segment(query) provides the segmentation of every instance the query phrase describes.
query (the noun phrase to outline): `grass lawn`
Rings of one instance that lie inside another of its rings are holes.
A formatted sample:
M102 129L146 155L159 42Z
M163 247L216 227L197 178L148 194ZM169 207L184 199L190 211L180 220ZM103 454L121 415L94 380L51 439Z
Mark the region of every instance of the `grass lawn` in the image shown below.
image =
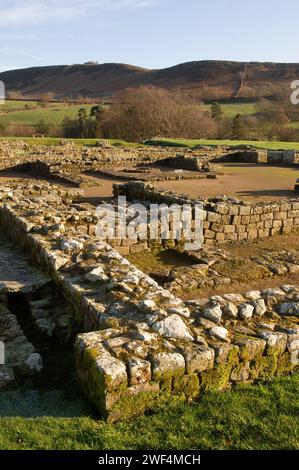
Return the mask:
M241 145L250 145L253 147L264 149L271 149L275 150L284 149L286 150L291 149L299 150L299 142L286 142L264 141L244 141L222 140L203 140L171 139L166 139L159 139L161 140L147 141L163 145L169 144L179 146L193 147L197 145L211 145L209 146L226 145L236 146ZM41 138L25 137L0 137L0 140L10 140L12 141L23 140L32 145L58 145L63 141L72 141L79 146L86 145L90 146L95 145L99 139L69 139L50 137ZM104 139L113 146L122 145L128 147L142 147L144 144L129 142L119 139Z
M298 396L299 374L275 380L271 383L265 384L241 386L225 393L203 394L198 402L191 405L180 403L174 406L160 409L154 413L125 422L107 424L93 415L93 411L80 396L67 396L65 392L6 391L0 393L0 449L93 449L97 450L114 449L195 449L299 449L299 430L298 421L299 401Z
M161 139L156 141L158 142L167 143L176 145L180 145L189 147L193 147L197 145L212 145L210 146L225 145L235 146L242 145L249 145L257 148L275 150L284 149L286 150L290 149L294 149L299 150L299 142L288 142L266 141L250 141L218 140L197 139L192 140L184 139L166 139Z
M27 137L0 137L0 143L1 140L10 141L17 141L21 140L25 141L30 145L45 145L47 146L58 145L62 142L67 142L71 141L78 146L93 146L101 139L75 139L63 138L47 137L43 138ZM119 139L103 139L111 144L111 145L115 146L136 147L140 147L144 145L136 143L127 142L123 140Z

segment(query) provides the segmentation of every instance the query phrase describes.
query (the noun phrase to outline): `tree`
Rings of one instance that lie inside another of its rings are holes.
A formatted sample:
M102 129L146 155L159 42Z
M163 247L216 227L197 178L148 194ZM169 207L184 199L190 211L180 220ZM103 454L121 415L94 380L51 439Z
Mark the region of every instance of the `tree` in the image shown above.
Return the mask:
M234 119L232 125L232 134L231 138L234 140L242 140L244 137L244 132L245 132L243 120L242 116L239 114L237 114Z
M45 121L41 119L37 125L35 126L34 127L36 133L39 134L45 135L49 135L49 127L45 122Z
M87 113L85 108L80 108L79 112L78 113L78 129L79 137L82 138L87 138L88 136L88 122Z
M96 118L102 113L103 109L104 108L100 105L97 105L93 106L90 110L90 117L94 117Z
M122 138L128 140L141 142L158 136L169 137L173 137L198 138L211 136L215 131L215 124L209 115L206 115L200 105L191 101L179 91L175 91L171 92L167 90L151 86L143 86L138 88L125 90L117 95L112 106L108 109L103 110L101 116L103 136L107 138Z
M210 110L212 118L215 121L219 124L223 117L223 113L224 114L221 106L219 103L215 102L216 103L212 103Z

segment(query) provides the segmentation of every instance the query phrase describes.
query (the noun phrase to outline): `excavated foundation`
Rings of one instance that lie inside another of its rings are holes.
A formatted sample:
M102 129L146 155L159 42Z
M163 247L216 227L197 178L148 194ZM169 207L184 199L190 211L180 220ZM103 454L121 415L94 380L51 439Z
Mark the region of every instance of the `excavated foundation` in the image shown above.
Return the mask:
M241 295L225 294L207 299L184 301L159 285L154 280L138 269L109 245L96 239L90 227L96 223L95 216L77 204L71 204L74 193L49 185L41 185L37 188L18 188L15 192L5 188L1 190L0 224L15 245L20 247L46 275L46 282L29 292L25 291L28 301L27 308L34 325L45 338L71 339L74 331L80 331L75 343L76 366L80 383L86 395L106 419L111 421L127 418L163 404L179 400L197 399L203 390L223 390L235 384L267 379L291 372L298 366L299 338L299 285L284 285L278 288L249 291ZM2 303L2 336L8 348L11 339L7 334L11 329L9 321L13 323L18 338L25 336L8 294ZM39 354L36 350L28 349L28 355ZM13 364L9 368L14 372L20 369Z

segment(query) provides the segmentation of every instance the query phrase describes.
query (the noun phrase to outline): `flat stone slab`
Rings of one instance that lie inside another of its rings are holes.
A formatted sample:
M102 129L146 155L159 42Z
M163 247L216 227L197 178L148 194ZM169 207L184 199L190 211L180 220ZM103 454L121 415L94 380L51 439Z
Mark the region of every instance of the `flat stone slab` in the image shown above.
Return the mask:
M17 248L7 240L6 236L0 233L0 294L19 293L29 293L37 289L50 281L49 277L37 268L34 267L30 262L28 257L23 253L21 249Z

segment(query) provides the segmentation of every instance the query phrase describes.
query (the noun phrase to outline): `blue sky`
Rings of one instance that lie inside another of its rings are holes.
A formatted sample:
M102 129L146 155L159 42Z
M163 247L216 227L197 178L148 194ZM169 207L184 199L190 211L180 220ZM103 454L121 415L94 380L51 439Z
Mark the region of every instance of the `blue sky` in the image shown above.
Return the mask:
M0 0L0 71L16 68L45 65L82 63L89 60L96 60L101 63L108 62L123 62L150 68L161 68L188 61L209 59L299 62L298 51L299 30L298 26L299 10L299 0L252 0L248 1L232 0L23 0Z

